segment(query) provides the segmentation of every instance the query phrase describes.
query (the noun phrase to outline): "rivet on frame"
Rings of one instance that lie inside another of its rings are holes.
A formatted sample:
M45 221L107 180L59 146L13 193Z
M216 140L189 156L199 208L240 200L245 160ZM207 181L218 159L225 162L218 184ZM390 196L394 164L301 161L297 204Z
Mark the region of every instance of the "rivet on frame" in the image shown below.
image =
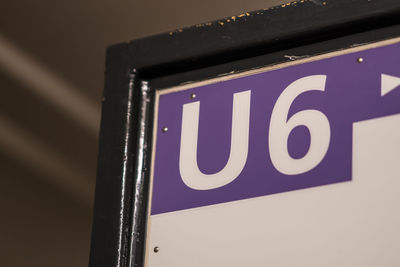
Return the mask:
M358 63L361 63L365 60L361 57L359 57L357 60Z
M164 133L168 131L168 128L167 127L163 127L162 129L162 133L163 131Z
M156 247L154 247L153 251L156 253L158 253L160 249L157 245Z
M190 96L191 100L192 99L196 98L196 94L192 93Z

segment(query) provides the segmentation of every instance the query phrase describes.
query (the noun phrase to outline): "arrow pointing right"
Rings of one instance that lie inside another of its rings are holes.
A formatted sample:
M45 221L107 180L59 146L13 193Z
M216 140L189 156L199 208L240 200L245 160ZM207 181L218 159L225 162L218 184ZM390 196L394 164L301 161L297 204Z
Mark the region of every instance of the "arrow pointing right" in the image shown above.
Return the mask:
M381 77L381 96L383 96L387 94L393 90L400 86L400 77L393 76L385 74L382 74Z

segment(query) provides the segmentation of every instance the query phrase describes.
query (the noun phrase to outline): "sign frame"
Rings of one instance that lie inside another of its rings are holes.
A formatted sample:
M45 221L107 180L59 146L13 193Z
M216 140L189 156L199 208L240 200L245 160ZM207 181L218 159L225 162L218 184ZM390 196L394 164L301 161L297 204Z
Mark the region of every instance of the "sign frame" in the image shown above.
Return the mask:
M311 0L291 3L265 10L251 12L229 18L190 27L150 37L112 46L107 51L106 74L102 113L95 201L89 266L144 266L145 260L147 214L148 210L150 173L152 163L155 92L191 82L196 82L277 64L296 62L296 60L395 38L400 37L400 2L395 0Z

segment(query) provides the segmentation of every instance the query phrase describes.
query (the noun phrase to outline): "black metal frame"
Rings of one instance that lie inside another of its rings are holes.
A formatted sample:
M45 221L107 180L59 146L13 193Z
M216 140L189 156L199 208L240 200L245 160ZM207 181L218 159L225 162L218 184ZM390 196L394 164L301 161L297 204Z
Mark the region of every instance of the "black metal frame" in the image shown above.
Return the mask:
M307 57L400 36L400 0L304 0L265 10L252 12L202 25L198 25L110 47L107 51L106 76L103 103L97 178L90 259L90 266L144 266L144 256L148 197L149 193L150 165L152 145L153 110L155 91L191 81L198 81L219 76L285 62L301 57Z

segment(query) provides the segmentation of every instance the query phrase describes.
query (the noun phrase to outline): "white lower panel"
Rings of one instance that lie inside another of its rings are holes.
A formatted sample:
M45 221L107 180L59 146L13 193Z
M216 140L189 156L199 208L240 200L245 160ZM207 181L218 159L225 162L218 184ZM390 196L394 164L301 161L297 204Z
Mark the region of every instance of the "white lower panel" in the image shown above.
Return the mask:
M272 195L263 197L188 210L152 216L149 227L147 262L149 267L225 267L308 266L342 266L356 267L400 266L400 115L354 123L353 146L353 181ZM161 248L157 254L152 251L155 245Z

